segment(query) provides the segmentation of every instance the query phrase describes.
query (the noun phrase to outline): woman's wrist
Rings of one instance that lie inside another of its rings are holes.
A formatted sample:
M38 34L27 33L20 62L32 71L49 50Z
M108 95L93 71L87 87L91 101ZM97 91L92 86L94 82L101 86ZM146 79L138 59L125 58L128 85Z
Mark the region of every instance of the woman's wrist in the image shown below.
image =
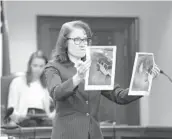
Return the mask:
M79 74L75 74L72 79L73 81L73 85L76 86L83 80L77 75Z

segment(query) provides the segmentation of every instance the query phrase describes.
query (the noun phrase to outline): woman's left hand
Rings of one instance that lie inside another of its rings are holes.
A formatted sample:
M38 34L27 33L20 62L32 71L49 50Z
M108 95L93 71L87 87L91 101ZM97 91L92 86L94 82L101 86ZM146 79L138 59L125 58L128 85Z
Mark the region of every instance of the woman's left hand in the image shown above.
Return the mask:
M152 74L151 74L153 78L154 79L158 77L160 73L160 70L156 64L154 64L154 66L152 70Z

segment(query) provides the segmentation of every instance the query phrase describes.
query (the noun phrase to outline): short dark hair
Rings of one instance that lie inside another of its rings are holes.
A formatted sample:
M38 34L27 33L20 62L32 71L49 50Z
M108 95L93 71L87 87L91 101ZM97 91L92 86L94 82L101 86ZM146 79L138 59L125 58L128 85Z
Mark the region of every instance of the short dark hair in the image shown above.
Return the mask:
M86 33L88 38L91 38L92 36L92 32L88 24L80 20L76 20L76 21L67 22L63 24L59 33L56 44L55 48L52 53L52 57L53 59L58 61L59 62L63 63L64 62L68 62L69 60L67 53L67 38L70 33L71 33L73 26L74 28L76 27L84 29ZM91 43L90 41L88 45L92 44Z
M39 50L37 51L33 53L32 53L30 57L27 65L26 80L27 85L29 86L32 81L32 73L31 64L34 58L40 58L45 60L45 64L49 63L48 62L48 59L44 54L42 51ZM46 84L45 80L43 76L43 72L40 77L40 81L43 88L46 88Z

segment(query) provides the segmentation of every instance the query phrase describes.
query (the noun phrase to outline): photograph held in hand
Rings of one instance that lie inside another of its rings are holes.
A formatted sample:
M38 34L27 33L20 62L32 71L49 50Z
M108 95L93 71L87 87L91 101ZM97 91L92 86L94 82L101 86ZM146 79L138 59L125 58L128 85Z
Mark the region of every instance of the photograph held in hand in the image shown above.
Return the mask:
M130 95L149 95L151 90L152 84L153 75L152 71L154 67L155 64L154 59L154 54L152 53L145 53L137 52L136 55L134 64L133 69L132 78L130 83L129 94Z
M112 90L114 86L115 73L116 55L116 46L91 46L87 48L86 55L87 59L91 59L92 63L91 62L91 66L86 75L85 82L85 90Z

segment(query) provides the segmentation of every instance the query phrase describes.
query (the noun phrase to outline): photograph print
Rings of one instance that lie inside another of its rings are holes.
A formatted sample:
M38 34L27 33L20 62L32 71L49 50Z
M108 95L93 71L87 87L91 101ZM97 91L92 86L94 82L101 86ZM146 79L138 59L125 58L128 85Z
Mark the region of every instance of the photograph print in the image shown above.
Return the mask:
M141 96L149 95L150 93L151 88L152 84L152 70L154 66L154 57L153 53L145 53L137 52L135 58L133 69L132 76L129 89L129 95L143 95Z
M114 86L115 73L116 55L116 46L90 46L87 48L86 55L87 59L91 59L92 63L91 62L91 66L86 75L85 84L85 90L112 90Z

